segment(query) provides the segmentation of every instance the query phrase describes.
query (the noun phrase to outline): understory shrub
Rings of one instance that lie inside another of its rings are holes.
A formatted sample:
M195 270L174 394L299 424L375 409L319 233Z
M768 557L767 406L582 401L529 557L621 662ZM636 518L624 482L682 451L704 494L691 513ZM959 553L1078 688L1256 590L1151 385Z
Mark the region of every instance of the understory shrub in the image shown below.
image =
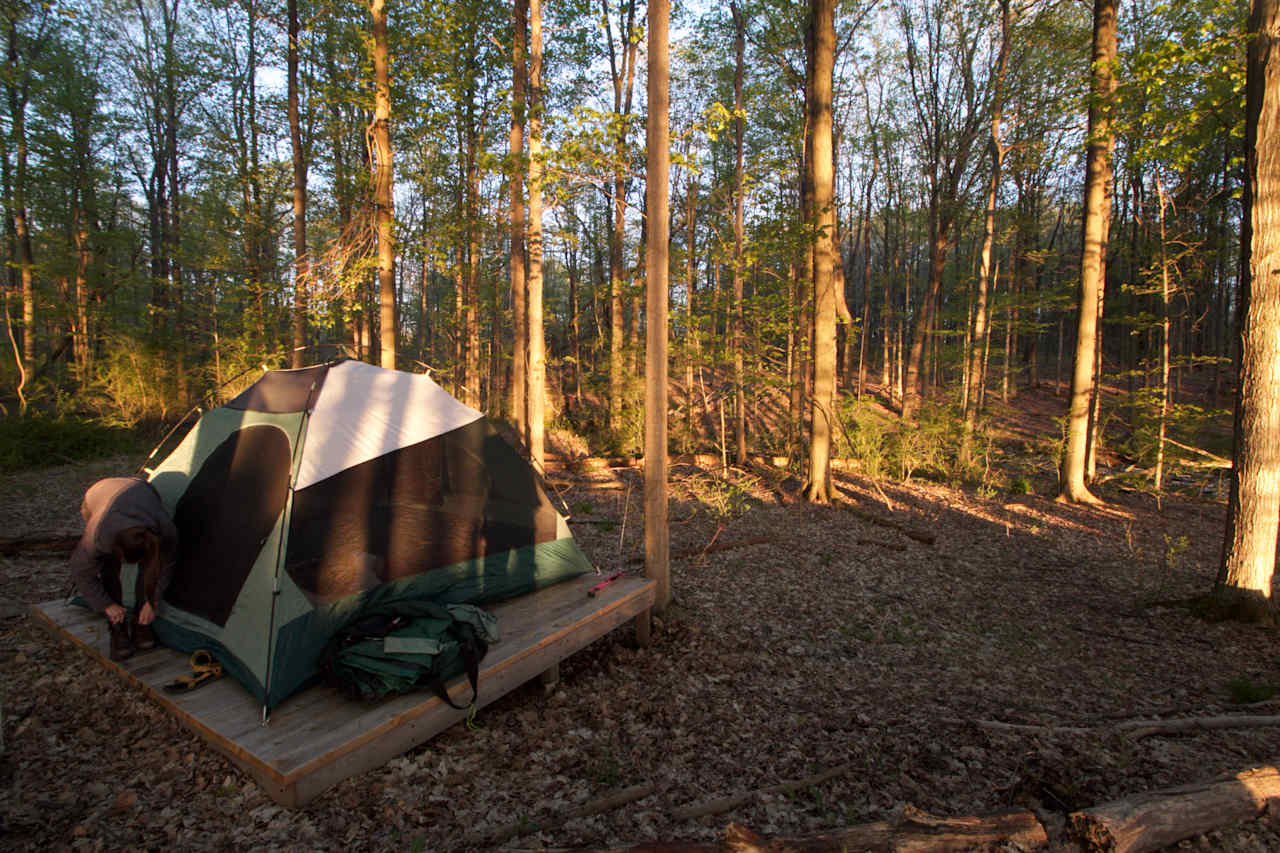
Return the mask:
M143 455L149 449L150 437L141 431L95 421L70 418L8 417L0 419L0 471L6 472L120 455Z

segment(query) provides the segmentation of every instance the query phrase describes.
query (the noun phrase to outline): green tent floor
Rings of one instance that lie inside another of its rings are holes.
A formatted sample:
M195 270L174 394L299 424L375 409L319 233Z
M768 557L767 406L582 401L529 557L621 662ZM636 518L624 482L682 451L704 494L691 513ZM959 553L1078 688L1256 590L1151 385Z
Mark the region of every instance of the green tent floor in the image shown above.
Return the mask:
M55 634L76 644L116 675L142 689L179 722L232 761L281 805L299 807L341 780L377 767L463 720L467 716L424 690L373 703L352 702L328 686L314 686L282 702L263 726L261 706L234 680L225 676L188 694L165 694L163 685L190 671L186 656L162 647L118 663L109 660L106 621L99 615L57 599L32 606L33 613ZM601 577L592 574L486 608L497 616L502 637L481 662L479 706L488 705L530 680L553 671L560 661L630 620L647 615L654 602L655 582L639 577L623 577L591 597L586 593ZM470 687L461 677L449 686L451 696L460 704L470 699Z

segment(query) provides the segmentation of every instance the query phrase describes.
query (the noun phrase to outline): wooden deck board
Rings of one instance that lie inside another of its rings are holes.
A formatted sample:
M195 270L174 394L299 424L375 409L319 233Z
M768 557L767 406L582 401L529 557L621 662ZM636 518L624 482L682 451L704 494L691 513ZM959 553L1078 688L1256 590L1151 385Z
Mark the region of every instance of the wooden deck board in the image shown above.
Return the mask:
M327 686L315 686L292 697L273 710L268 726L261 725L261 706L233 679L223 678L188 694L167 694L161 688L179 675L190 672L186 655L165 648L142 653L120 663L108 660L108 637L103 617L57 599L31 608L51 630L86 650L112 672L144 689L182 724L212 745L254 778L275 801L288 806L300 806L343 779L379 766L465 718L466 712L452 708L429 692L417 692L374 703L351 702ZM621 578L592 598L585 591L599 579L589 576L492 606L502 636L482 661L478 706L487 706L618 626L649 610L654 600L654 582L638 577ZM448 687L455 703L469 702L472 688L460 677Z

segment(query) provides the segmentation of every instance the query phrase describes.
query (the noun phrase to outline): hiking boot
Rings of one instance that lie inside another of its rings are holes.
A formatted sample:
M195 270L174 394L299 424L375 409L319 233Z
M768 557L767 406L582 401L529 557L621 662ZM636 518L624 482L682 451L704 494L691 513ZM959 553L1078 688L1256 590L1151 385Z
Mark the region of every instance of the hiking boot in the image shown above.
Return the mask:
M109 623L110 637L110 647L109 656L112 661L122 661L132 656L135 651L135 646L129 634L128 625L124 621L117 623Z
M151 625L144 625L130 620L130 624L133 634L132 638L135 649L140 652L147 651L155 648L156 644L155 636Z

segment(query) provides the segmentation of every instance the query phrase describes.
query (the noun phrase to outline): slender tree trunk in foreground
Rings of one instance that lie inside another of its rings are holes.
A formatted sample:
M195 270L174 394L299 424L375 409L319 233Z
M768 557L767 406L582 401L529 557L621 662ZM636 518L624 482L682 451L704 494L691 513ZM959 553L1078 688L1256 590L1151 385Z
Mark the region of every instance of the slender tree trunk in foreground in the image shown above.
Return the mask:
M1254 35L1248 50L1246 96L1246 172L1242 240L1241 315L1239 390L1236 405L1235 451L1223 561L1215 592L1218 602L1235 616L1274 622L1271 588L1276 564L1277 535L1280 524L1280 23L1276 0L1253 0L1249 29Z
M22 296L22 362L27 376L35 369L37 347L36 316L36 302L34 280L34 265L26 202L28 175L28 153L25 120L27 101L27 89L25 79L22 86L10 79L8 86L11 130L15 145L16 165L13 177L11 215L14 226ZM15 17L8 22L8 61L10 73L16 76L18 60L18 37Z
M646 274L645 451L644 455L645 541L646 575L656 581L655 607L660 612L670 605L668 506L667 491L667 393L668 377L667 322L669 270L669 209L668 186L670 151L668 118L669 0L650 0L648 44L648 92L646 198L647 219Z
M375 96L374 120L372 127L375 161L374 203L376 210L378 254L377 272L379 285L380 363L383 368L396 368L397 324L394 273L395 249L392 241L393 207L393 176L392 151L389 124L391 111L389 81L389 64L386 19L384 0L371 0Z
M1117 0L1094 0L1092 95L1089 107L1089 131L1084 198L1084 233L1078 306L1078 331L1068 418L1068 431L1059 499L1067 502L1098 503L1098 499L1087 489L1085 478L1090 403L1095 384L1094 353L1099 317L1099 295L1104 287L1106 254L1110 215L1109 190L1111 179L1111 156L1114 145L1111 117L1115 86L1114 69L1117 52Z
M620 426L623 395L623 341L625 333L624 318L623 242L625 234L626 200L626 119L630 114L638 41L632 39L636 5L635 0L627 0L626 8L621 10L622 15L618 49L614 50L607 0L602 0L602 10L609 42L609 60L614 93L614 111L621 123L615 146L613 185L614 216L609 248L610 284L609 415L610 426L615 429Z
M736 2L729 2L735 29L734 120L735 152L734 197L734 212L733 299L731 344L733 351L733 382L735 402L735 459L739 465L745 465L747 461L744 373L743 301L744 297L743 261L744 211L744 136L743 95L745 24L743 15Z
M996 78L991 121L991 136L989 141L992 163L986 203L982 244L967 372L968 390L964 408L961 459L964 465L972 459L972 445L982 398L983 362L989 330L988 325L988 294L992 269L996 206L1002 164L1005 152L1000 140L1004 81L1007 66L1011 21L1010 0L1001 0L1001 45L997 61Z
M686 293L685 330L686 335L684 380L686 391L686 402L688 417L688 428L691 436L696 435L696 416L693 404L694 364L698 343L694 305L696 270L696 229L697 185L692 171L690 171L686 194Z
M834 28L834 0L810 0L808 41L812 50L810 99L807 105L808 119L813 129L809 165L813 190L812 218L817 227L814 261L814 386L811 414L808 480L804 492L806 500L817 503L830 503L832 496L830 465L834 420L836 303L834 266L835 262L832 151L832 97L835 37Z
M1161 179L1157 173L1158 209L1158 219L1160 239L1159 253L1161 273L1161 290L1162 302L1161 329L1162 333L1160 399L1156 464L1153 479L1154 488L1158 493L1163 487L1164 451L1170 402L1170 358L1171 354L1170 331L1171 290L1167 254L1165 211L1168 201Z
M513 356L510 413L514 427L523 440L528 442L527 427L526 365L528 332L526 299L527 293L525 258L525 217L523 183L524 129L526 110L526 73L525 46L528 27L528 0L513 0L513 60L512 117L509 138L509 150L511 161L509 217L510 235L510 274L513 321Z
M541 113L542 109L542 29L541 0L529 0L530 31L529 128L529 212L528 245L529 252L527 318L526 328L528 340L527 358L528 444L535 467L540 471L544 470L545 446L546 363L543 312L542 149Z
M300 369L305 363L308 303L306 282L308 265L306 231L307 165L303 148L300 117L298 72L299 60L298 48L299 26L297 0L287 0L288 28L287 70L288 78L288 114L293 172L293 203L295 270L295 298L293 322L291 367Z

